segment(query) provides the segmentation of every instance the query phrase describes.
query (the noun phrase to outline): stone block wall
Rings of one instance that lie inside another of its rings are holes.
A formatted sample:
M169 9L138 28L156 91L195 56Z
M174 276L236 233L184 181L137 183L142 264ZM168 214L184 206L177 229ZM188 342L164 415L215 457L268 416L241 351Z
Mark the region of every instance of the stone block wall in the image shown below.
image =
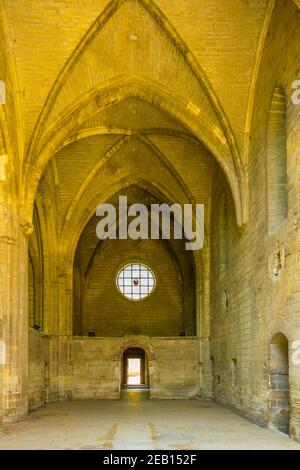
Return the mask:
M124 338L91 338L75 337L72 341L72 399L118 399L120 395L121 373L121 357L119 352L124 342ZM191 338L157 337L144 340L146 345L151 345L152 356L149 361L150 393L151 398L184 398L195 398L199 391L199 360L198 356L199 346L199 338ZM131 341L135 344L135 340L133 336ZM129 339L128 348L132 344Z
M92 269L86 282L83 297L83 334L87 335L88 331L94 331L97 336L122 336L126 334L146 334L150 336L176 336L184 329L183 308L183 286L179 276L175 261L160 240L145 240L138 244L132 240L113 240L105 243L94 260ZM119 292L116 285L116 277L120 268L130 262L142 262L151 268L156 278L156 286L151 295L139 302L130 301Z
M270 404L270 346L273 336L283 332L289 343L290 434L299 440L300 418L300 365L296 358L295 349L300 338L300 247L299 243L300 189L300 152L300 107L292 102L292 82L300 78L299 61L296 57L300 42L299 15L296 8L288 7L286 2L276 2L261 61L261 67L257 82L251 131L249 169L249 224L242 233L235 228L233 203L228 193L228 266L225 272L220 271L218 221L219 197L226 184L220 173L215 177L213 193L211 234L212 240L211 284L211 353L213 365L214 397L220 402L238 409L241 413L260 423L270 425L272 410ZM273 234L268 234L267 161L267 126L274 89L279 86L284 90L286 97L287 188L288 202L288 217ZM230 363L235 358L237 366L237 383L233 386ZM286 42L281 41L285 33Z
M152 338L153 348L157 355L157 374L151 386L151 397L163 399L183 399L199 397L199 357L200 343L199 338Z

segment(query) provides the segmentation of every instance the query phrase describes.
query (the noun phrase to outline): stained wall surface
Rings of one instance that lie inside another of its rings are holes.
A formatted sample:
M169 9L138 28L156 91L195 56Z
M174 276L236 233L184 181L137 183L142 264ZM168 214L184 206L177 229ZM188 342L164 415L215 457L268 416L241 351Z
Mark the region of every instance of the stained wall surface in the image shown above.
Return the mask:
M199 341L195 338L178 338L170 337L158 338L145 338L146 350L151 351L148 360L150 388L150 398L155 399L197 398L199 391L199 372L198 368L199 358ZM124 339L118 338L74 338L72 346L72 375L73 379L72 388L72 399L120 399L121 379L121 364L122 356L120 352L124 343ZM135 337L126 337L125 342L129 345L135 342Z
M300 13L298 0L223 0L173 0L52 1L0 0L0 78L7 87L6 104L0 104L0 422L15 422L47 401L118 397L122 347L144 347L148 356L152 398L209 398L233 409L262 425L286 430L293 439L300 439L300 151L300 93L295 91L300 82ZM204 247L191 255L179 244L163 240L102 242L98 247L93 219L99 204L114 201L119 194L129 194L133 203L204 204ZM151 297L135 305L125 300L115 288L115 275L120 266L137 258L150 265L157 276L157 288ZM271 349L278 334L283 334L286 354L284 369L272 366ZM86 337L90 330L98 337Z

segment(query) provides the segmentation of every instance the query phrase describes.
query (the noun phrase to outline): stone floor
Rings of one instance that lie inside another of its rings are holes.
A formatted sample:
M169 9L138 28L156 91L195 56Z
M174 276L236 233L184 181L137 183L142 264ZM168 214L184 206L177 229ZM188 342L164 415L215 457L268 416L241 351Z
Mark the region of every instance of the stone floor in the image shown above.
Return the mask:
M210 402L191 400L147 400L147 392L130 390L123 393L121 400L78 401L54 403L29 414L24 421L14 424L7 424L0 426L0 449L132 449L170 449L174 450L203 449L300 449L300 444L277 432L261 428L229 410Z

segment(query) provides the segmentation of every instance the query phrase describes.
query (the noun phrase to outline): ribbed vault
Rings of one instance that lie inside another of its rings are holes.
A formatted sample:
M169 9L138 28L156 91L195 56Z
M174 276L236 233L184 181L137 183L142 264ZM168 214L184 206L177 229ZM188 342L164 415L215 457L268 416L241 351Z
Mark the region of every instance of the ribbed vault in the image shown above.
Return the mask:
M25 211L29 216L40 176L53 155L71 141L91 133L110 134L124 130L125 134L139 130L151 132L156 129L161 135L166 128L185 133L204 145L216 159L225 173L231 189L235 203L237 223L241 225L246 221L247 203L246 175L232 128L214 90L201 67L182 39L162 12L152 1L134 0L113 0L103 11L83 37L57 77L35 127L28 154L28 165L24 177L27 205ZM151 117L141 124L137 122L143 112ZM122 127L120 125L128 115L127 123ZM169 69L177 72L168 74Z

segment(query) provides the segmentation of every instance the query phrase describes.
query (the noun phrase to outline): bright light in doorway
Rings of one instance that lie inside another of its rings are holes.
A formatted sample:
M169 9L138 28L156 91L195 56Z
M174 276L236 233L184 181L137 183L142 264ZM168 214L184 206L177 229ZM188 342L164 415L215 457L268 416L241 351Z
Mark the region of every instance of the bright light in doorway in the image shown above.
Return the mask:
M128 358L127 369L127 385L140 385L141 383L141 359L137 358Z

